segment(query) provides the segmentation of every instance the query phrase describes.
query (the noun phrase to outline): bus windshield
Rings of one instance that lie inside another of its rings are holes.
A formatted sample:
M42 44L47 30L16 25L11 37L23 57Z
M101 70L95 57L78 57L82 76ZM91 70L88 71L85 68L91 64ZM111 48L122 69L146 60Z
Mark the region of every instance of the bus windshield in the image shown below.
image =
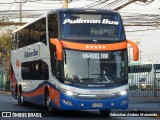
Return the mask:
M64 79L65 83L74 84L72 83L83 84L113 84L123 82L124 84L124 80L127 84L127 52L125 51L105 52L91 52L77 51L67 50L66 48L65 52L64 71Z
M124 30L121 19L119 15L115 13L79 13L63 12L62 12L60 16L61 35L62 39L77 40L104 40L116 42L115 41L125 40L125 35Z

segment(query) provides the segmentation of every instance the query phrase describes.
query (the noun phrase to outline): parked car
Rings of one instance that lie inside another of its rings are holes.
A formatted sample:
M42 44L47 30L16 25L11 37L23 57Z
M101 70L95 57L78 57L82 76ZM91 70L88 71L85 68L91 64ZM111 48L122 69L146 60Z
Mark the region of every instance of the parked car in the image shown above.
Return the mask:
M129 86L130 90L137 90L139 87L139 81L140 77L139 79L133 79L129 80Z
M154 87L154 83L152 82L141 82L139 86L140 89L143 90L148 90L149 91L153 89Z

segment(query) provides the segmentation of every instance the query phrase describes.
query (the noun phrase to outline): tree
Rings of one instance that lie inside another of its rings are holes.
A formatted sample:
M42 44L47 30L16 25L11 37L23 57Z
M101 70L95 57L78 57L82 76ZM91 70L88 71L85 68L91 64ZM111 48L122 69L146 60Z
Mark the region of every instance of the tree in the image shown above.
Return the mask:
M9 76L10 61L10 55L11 43L11 39L12 31L11 29L7 29L7 30L4 31L3 29L3 31L0 35L0 62L1 66L0 67L4 68L3 69L2 78L3 80L4 72L6 77L7 77L6 86L2 86L5 87L6 90L9 90L10 88L10 82L9 78L10 74Z
M6 29L8 30L3 31L0 36L0 49L1 55L0 53L1 57L2 59L3 57L3 61L7 62L8 64L10 56L11 41L12 30L10 29Z

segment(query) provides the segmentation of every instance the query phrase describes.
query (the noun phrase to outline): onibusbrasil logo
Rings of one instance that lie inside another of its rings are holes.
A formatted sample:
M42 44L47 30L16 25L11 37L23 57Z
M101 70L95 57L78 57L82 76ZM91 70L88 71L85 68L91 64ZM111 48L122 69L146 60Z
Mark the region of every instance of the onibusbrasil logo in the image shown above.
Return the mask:
M42 117L42 114L39 112L2 112L1 118L2 117L8 117L6 118L15 117L21 117L19 118L28 117Z

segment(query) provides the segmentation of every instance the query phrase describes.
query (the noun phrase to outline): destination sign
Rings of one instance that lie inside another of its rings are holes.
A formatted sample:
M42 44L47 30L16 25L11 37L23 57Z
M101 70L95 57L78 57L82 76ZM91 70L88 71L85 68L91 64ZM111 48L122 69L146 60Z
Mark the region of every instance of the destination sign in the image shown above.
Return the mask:
M109 59L109 54L107 53L83 53L82 56L83 59Z
M112 21L108 19L96 20L88 20L78 19L74 20L68 19L64 19L63 25L64 24L68 24L66 23L70 24L74 24L87 23L97 23L101 24L99 23L104 24L117 25L120 23L117 21Z

